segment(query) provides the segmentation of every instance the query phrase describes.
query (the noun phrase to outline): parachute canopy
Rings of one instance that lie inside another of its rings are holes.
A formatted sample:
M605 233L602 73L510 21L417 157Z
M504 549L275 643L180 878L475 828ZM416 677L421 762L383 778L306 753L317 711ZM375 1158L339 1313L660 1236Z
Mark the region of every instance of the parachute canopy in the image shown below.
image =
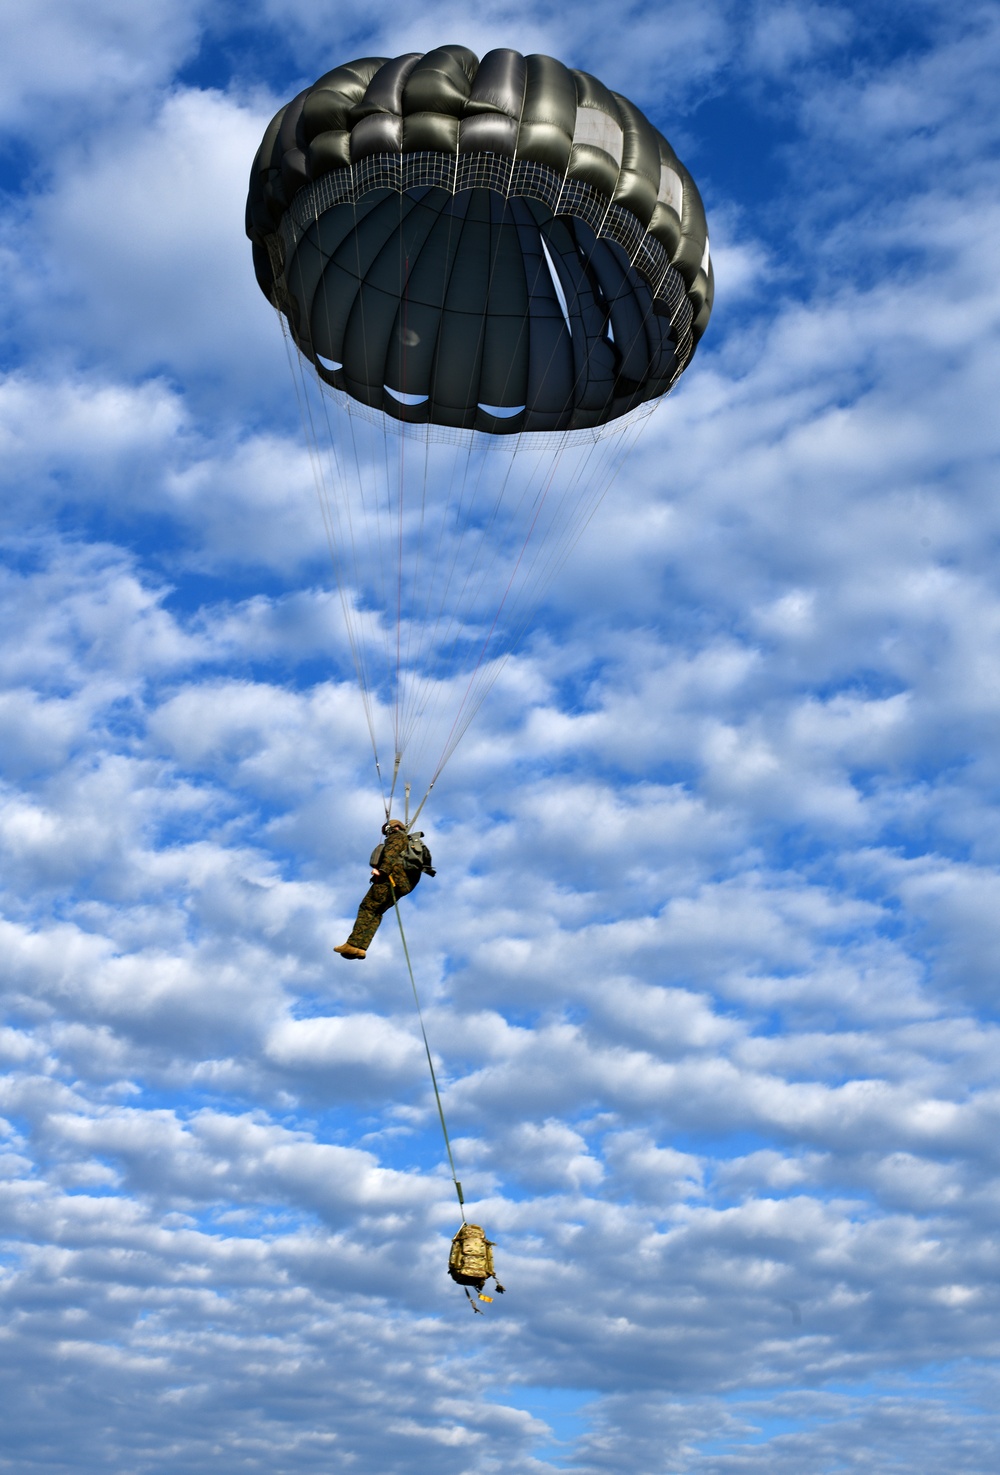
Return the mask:
M246 218L260 287L285 318L296 346L328 385L398 421L472 429L500 435L599 427L666 393L686 366L711 312L713 285L706 221L697 187L667 141L634 105L590 75L545 56L496 49L480 60L467 48L449 44L427 53L352 61L326 74L280 110L267 129L252 170Z
M282 322L340 597L343 626L360 687L379 776L381 754L392 753L392 786L411 780L418 795L432 787L621 466L643 420L684 370L709 319L713 287L705 213L696 186L668 143L629 100L550 57L496 49L480 60L467 48L451 44L421 55L356 60L332 70L282 108L269 124L253 165L246 211L258 282Z

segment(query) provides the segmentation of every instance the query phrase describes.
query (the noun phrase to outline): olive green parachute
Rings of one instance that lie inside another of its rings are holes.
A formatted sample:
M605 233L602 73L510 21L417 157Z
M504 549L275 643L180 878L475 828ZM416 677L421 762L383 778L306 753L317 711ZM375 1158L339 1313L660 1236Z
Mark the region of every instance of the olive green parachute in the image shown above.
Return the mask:
M272 119L253 165L246 221L261 289L286 318L295 344L327 384L395 419L500 433L571 430L604 424L667 392L687 365L712 309L712 272L704 210L695 184L667 141L634 105L585 72L569 69L551 57L495 49L479 61L471 50L451 44L422 55L357 60L329 71Z
M480 60L467 48L450 44L421 55L355 60L328 72L279 111L266 130L251 172L246 221L259 285L280 316L302 413L343 615L376 760L391 751L394 775L423 795L432 787L621 466L642 422L687 367L711 311L713 283L705 216L698 189L668 143L633 104L588 74L546 56L496 49Z

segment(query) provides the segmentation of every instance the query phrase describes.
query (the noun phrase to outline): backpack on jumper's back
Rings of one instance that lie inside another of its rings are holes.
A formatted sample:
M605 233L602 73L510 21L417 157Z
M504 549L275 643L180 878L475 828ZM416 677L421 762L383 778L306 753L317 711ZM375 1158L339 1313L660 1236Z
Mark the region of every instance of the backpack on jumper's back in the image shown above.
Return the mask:
M407 844L401 856L401 862L405 870L435 876L436 872L432 865L431 853L423 840L423 832L413 831L408 836ZM372 852L370 865L377 870L381 861L384 846L380 843Z
M424 832L414 831L409 834L407 846L403 853L402 860L404 867L409 870L415 870L433 877L437 873L433 867L431 852L424 842L423 837Z

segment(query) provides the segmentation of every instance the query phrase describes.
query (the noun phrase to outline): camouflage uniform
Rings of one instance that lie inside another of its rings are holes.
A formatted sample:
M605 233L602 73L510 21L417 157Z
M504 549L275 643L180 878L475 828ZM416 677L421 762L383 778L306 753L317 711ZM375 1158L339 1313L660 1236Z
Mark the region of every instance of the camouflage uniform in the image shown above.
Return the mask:
M379 875L373 882L359 907L356 920L348 941L349 946L366 951L380 925L382 917L394 904L393 889L397 898L409 893L420 879L420 872L414 870L408 873L402 864L401 857L407 846L409 837L404 828L390 831L383 844L377 864ZM391 877L392 887L389 883L387 877Z

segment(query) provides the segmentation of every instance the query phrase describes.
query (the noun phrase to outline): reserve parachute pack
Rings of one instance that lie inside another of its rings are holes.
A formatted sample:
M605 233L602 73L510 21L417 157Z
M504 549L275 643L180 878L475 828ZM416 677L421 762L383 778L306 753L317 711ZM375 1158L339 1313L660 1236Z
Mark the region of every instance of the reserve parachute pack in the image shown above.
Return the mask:
M401 856L401 862L406 871L414 871L434 877L436 872L432 864L431 852L424 842L423 836L424 832L413 831L408 834L407 844ZM384 847L380 843L372 852L370 864L375 870L379 867Z
M504 1288L497 1279L493 1263L492 1250L494 1242L487 1239L482 1226L464 1222L452 1240L448 1269L452 1279L465 1288L471 1302L468 1287L473 1286L479 1293L478 1299L489 1302L494 1298L483 1293L487 1279L493 1279L498 1293L503 1294ZM473 1304L474 1311L479 1309Z

